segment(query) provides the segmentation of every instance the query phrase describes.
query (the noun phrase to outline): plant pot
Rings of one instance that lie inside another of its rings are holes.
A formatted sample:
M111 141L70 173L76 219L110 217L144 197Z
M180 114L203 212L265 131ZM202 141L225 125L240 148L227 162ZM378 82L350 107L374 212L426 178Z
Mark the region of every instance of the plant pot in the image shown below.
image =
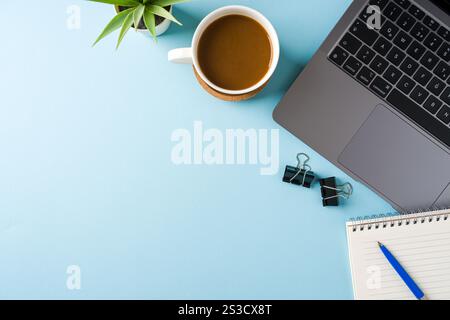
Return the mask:
M156 36L159 36L166 32L169 28L171 24L171 21L167 19L159 17L160 16L155 16L156 24ZM137 31L146 36L151 37L152 37L150 33L146 28L142 21L137 30ZM173 7L171 4L170 8L166 7L164 8L167 10L171 13L172 13ZM121 10L121 8L120 7L116 5L115 9L118 14Z

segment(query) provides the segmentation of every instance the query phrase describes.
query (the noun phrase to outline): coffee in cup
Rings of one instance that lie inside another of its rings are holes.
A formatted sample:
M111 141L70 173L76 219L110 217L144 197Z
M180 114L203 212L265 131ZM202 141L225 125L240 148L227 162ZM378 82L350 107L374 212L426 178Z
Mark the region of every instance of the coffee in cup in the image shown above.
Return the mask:
M240 95L249 93L259 89L266 84L275 71L279 57L279 43L277 35L272 25L262 14L252 9L241 6L229 6L217 10L208 15L200 24L195 32L192 44L192 48L176 49L169 52L169 60L176 63L192 63L200 78L210 87L218 92L229 95Z
M222 17L210 24L205 30L200 38L197 51L199 64L202 73L215 85L228 90L243 90L251 87L258 83L266 74L269 70L272 58L272 46L268 33L260 23L253 19L246 16L234 14Z

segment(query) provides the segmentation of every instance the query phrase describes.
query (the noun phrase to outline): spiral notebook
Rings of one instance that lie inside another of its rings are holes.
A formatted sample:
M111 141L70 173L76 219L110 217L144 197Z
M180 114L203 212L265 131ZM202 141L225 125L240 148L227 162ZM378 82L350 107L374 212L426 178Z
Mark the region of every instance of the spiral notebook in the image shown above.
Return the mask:
M393 254L423 291L429 299L450 299L450 209L404 215L379 216L346 222L350 264L355 299L385 299L392 300L415 299L413 295L385 258L378 247L377 241L382 242Z

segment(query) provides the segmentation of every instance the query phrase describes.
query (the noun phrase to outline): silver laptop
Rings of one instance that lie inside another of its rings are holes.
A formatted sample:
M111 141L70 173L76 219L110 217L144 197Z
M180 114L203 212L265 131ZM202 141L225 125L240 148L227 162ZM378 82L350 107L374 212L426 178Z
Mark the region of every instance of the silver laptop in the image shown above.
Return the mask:
M405 212L414 209L450 206L450 32L450 0L355 0L275 110L274 119L281 125L358 181L364 183L399 210Z

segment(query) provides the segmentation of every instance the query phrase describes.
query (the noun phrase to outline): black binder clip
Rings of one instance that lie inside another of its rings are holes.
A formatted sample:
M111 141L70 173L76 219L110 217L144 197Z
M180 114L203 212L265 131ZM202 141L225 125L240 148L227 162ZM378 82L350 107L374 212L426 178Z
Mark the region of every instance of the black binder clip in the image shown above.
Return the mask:
M309 156L303 153L298 153L297 158L298 162L297 167L290 166L286 166L285 172L283 177L283 181L289 183L302 186L308 188L310 188L315 178L314 172L312 172L312 168L306 163L310 160ZM302 161L302 157L306 157L304 161Z
M339 198L343 198L347 200L349 199L353 192L353 188L350 183L346 183L342 185L337 185L335 176L330 178L322 179L320 181L323 205L324 207L331 206L339 206Z

